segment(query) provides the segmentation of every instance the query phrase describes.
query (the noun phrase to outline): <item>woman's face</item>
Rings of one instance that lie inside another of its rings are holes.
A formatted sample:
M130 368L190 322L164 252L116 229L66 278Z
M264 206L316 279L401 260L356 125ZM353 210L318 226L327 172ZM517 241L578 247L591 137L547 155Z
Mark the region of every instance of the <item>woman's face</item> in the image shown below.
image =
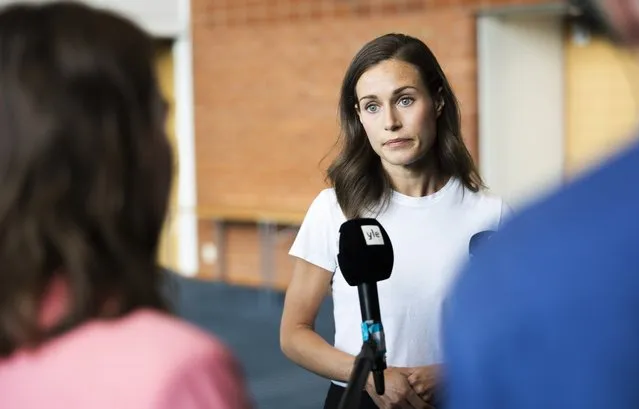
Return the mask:
M435 104L423 82L417 68L413 64L393 59L383 61L364 72L356 84L357 112L372 148L381 159L383 166L388 170L394 167L410 167L425 156L435 141L437 119L443 108L443 104Z

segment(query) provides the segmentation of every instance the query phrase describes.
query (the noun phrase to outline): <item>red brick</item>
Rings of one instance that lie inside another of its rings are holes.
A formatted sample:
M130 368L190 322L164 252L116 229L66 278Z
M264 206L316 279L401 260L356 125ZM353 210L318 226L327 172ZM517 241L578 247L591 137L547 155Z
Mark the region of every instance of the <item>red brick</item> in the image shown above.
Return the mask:
M542 3L538 0L374 0L349 3L342 0L300 0L193 0L195 120L198 206L261 207L275 210L304 211L324 184L322 171L336 152L332 149L337 135L337 100L343 74L354 53L367 41L388 31L403 32L420 37L433 49L452 83L462 108L463 136L473 155L477 153L477 112L475 28L474 14L479 6ZM259 285L259 243L256 229L250 225L229 228L227 266L232 282ZM276 261L279 287L287 285L292 264L286 253L293 236L278 241ZM202 220L199 231L201 243L213 240L209 224ZM202 264L201 273L209 278L215 276L215 267Z

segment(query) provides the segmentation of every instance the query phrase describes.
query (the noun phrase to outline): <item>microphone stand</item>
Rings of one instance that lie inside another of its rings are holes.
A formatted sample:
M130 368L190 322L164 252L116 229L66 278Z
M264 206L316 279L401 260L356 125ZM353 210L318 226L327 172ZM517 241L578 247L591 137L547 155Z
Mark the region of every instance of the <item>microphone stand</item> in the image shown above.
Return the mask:
M339 403L338 409L358 409L360 404L362 392L365 388L369 373L373 372L376 390L379 395L384 394L384 383L383 370L387 367L382 355L378 354L378 349L377 342L370 336L363 344L360 352L355 361L352 373L345 391Z

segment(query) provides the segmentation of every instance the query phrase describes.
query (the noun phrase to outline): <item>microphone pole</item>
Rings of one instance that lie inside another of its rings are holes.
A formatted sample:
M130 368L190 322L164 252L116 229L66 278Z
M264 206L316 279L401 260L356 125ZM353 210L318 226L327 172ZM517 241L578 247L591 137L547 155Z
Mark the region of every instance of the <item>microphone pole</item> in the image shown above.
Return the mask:
M362 323L363 344L359 354L356 359L347 387L340 401L338 409L358 409L362 392L365 388L368 377L372 371L377 395L383 395L385 389L383 372L386 368L385 355L385 344L379 312L379 307L376 283L362 283L358 287L361 302L360 306L362 315L368 319Z
M377 348L374 340L370 337L369 340L364 342L361 350L355 361L352 373L345 391L338 406L338 409L358 409L361 401L361 396L367 382L368 376L371 372L376 360L376 352Z
M386 368L385 356L386 350L383 330L381 322L378 293L377 288L377 283L368 283L364 282L358 286L361 314L363 318L362 329L363 340L365 344L370 340L373 341L372 345L374 348L374 360L372 370L377 395L383 395L385 389L383 372Z

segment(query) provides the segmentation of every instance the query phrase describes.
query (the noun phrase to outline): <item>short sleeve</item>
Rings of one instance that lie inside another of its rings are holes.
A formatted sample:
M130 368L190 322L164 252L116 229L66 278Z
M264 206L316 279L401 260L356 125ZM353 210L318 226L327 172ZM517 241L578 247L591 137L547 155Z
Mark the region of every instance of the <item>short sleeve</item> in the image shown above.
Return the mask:
M155 409L208 409L212 408L221 409L252 409L254 405L247 389L242 369L235 357L225 348L214 345L209 350L192 355L192 359L185 363L172 379L165 391L164 398Z
M301 225L293 244L290 249L289 254L304 260L312 264L320 267L332 273L336 272L337 266L337 243L339 230L339 226L336 220L336 213L335 209L339 209L336 198L332 189L325 189L316 197L310 206Z

